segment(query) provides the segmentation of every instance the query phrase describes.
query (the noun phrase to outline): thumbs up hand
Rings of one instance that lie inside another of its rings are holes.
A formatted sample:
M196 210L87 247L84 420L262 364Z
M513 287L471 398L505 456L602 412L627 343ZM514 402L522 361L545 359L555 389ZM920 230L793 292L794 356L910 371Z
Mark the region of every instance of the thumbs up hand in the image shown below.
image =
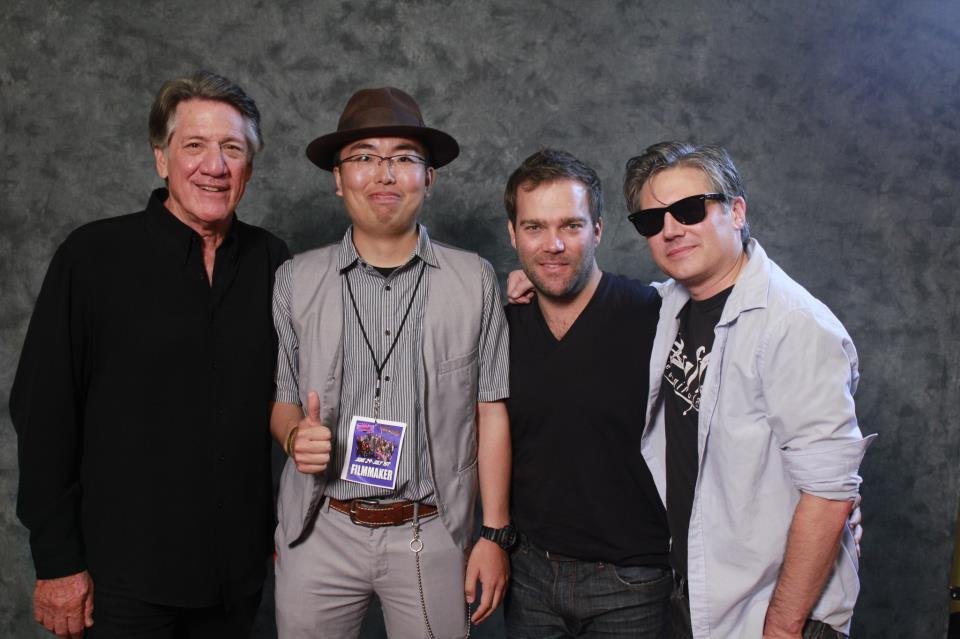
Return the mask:
M308 395L307 413L295 424L288 435L287 442L287 451L296 464L298 471L308 474L315 474L324 472L329 464L332 447L332 435L331 430L320 422L320 400L317 392L311 391Z

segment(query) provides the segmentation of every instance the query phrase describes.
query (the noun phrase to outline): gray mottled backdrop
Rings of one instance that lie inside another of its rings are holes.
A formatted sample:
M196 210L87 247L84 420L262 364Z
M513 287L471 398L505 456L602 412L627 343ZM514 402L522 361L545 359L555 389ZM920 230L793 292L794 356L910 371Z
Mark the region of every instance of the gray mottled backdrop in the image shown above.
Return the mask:
M624 161L650 143L672 137L728 145L747 180L752 230L776 261L836 311L858 343L863 377L857 403L864 431L881 433L863 467L867 535L862 566L863 590L853 629L859 637L943 637L947 618L947 585L960 470L958 303L958 228L960 8L955 2L674 1L560 2L227 1L142 3L3 0L0 25L0 404L5 407L26 325L48 261L68 231L83 222L140 209L158 181L147 142L146 116L153 94L164 79L204 66L236 79L256 98L263 112L267 144L240 210L243 219L266 226L300 250L339 238L346 224L329 178L304 159L305 143L332 128L347 97L357 88L389 84L403 87L421 100L428 122L452 132L462 143L462 157L444 170L424 217L434 237L483 252L503 275L517 263L507 241L500 199L505 177L527 155L545 144L569 149L594 165L606 182L608 215L600 260L604 268L648 279L657 277L644 248L626 221L619 187ZM0 419L0 637L40 637L29 612L33 575L25 532L14 515L17 468L14 433L4 407ZM273 636L268 606L257 625L257 636ZM497 620L479 635L501 636Z

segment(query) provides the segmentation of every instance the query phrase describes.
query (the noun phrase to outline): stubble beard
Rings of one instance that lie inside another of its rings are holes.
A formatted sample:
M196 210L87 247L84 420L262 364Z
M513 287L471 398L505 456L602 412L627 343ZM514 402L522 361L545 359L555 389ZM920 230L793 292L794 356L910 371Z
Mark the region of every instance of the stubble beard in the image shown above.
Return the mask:
M594 252L590 250L589 254L584 254L577 270L569 279L562 282L541 278L535 268L523 268L524 272L533 284L538 294L552 299L561 300L573 298L584 288L590 279L594 262Z

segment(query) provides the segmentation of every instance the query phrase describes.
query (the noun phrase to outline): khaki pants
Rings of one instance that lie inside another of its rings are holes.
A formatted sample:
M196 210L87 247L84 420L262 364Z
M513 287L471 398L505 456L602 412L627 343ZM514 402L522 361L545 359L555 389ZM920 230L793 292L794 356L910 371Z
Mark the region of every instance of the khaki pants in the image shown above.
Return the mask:
M357 637L372 594L376 592L381 602L388 636L407 638L427 637L417 580L415 554L409 549L413 533L411 524L378 528L366 528L352 523L348 516L323 505L309 539L290 549L283 540L277 539L276 586L275 590L278 638L283 639L345 638ZM462 637L466 634L466 614L464 590L465 558L437 516L421 523L420 537L423 543L420 559L424 597L432 631L436 639Z

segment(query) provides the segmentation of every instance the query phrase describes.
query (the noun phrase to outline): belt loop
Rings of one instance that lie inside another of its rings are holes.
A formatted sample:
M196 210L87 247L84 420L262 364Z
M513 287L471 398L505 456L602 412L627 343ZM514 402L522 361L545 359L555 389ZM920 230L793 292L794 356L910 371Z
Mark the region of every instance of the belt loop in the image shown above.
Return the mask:
M674 590L680 594L684 598L689 599L689 592L687 578L678 572L674 571L673 574Z

